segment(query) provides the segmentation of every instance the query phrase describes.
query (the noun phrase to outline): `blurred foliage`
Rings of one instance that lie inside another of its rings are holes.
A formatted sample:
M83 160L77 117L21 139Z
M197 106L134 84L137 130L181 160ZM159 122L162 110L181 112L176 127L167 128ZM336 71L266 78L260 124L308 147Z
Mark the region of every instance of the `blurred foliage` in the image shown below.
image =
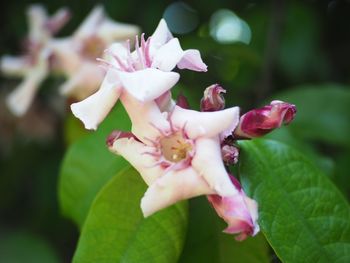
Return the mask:
M214 83L219 83L227 90L226 99L227 106L239 105L245 111L276 99L284 100L296 104L298 111L295 121L289 126L270 134L268 138L280 141L302 152L308 160L324 171L346 197L350 198L349 170L349 131L350 97L349 93L350 47L350 5L349 1L334 0L330 1L232 1L226 0L205 2L197 0L182 2L165 1L72 1L46 0L41 2L52 12L65 5L73 11L72 19L58 36L70 35L96 3L103 3L110 17L116 20L140 25L146 34L150 36L162 15L180 39L183 48L198 48L208 66L208 73L181 71L181 79L174 90L174 94L182 93L189 97L190 105L197 110L204 88ZM99 209L103 198L116 198L110 187L119 178L114 176L127 163L109 153L105 146L105 137L114 129L128 129L120 103L96 133L86 132L78 121L72 117L64 101L56 99L58 95L57 88L63 79L53 77L46 81L35 102L35 112L46 113L45 118L40 115L40 120L50 119L49 129L41 124L29 113L19 121L10 116L3 106L3 98L18 82L1 77L0 82L0 227L1 231L0 248L0 262L36 262L38 253L47 262L71 262L78 239L77 228L61 216L60 206L63 214L74 222L84 233L86 215L90 223L85 227L94 228L100 220L90 208ZM204 262L237 262L234 255L239 255L247 262L270 262L274 256L262 235L239 244L230 237L218 232L225 226L213 213L202 198L190 201L189 229L180 262L193 262L192 258L202 258ZM23 38L27 31L25 12L27 6L34 2L26 0L14 0L2 4L0 54L19 54L22 49ZM219 43L209 35L211 19L215 12L227 8L248 25L251 31L251 43ZM83 258L92 244L88 237L82 235L76 258ZM243 174L245 185L254 196L263 200L266 196L255 191ZM279 239L270 236L269 241L275 249ZM179 256L180 240L178 246L171 254ZM337 200L343 208L342 198L338 194L333 201ZM322 177L322 186L328 187L330 183ZM262 220L264 234L268 229ZM268 143L265 151L272 151ZM246 250L255 252L247 256ZM141 245L136 241L134 249ZM60 162L65 157L60 171ZM269 176L270 170L266 170L265 175ZM306 237L304 241L309 244L310 240ZM269 201L267 205L275 204Z

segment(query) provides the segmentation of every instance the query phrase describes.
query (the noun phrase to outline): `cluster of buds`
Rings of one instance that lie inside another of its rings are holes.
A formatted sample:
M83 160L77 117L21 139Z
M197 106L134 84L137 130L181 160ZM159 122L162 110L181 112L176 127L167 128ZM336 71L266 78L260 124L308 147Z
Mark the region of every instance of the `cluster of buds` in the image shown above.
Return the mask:
M61 94L74 100L80 100L85 98L95 92L100 85L104 77L104 72L95 58L103 56L103 51L115 41L123 41L137 34L140 30L137 26L119 23L113 21L107 17L102 6L96 6L73 34L72 36L64 38L54 38L54 35L70 20L70 12L65 8L60 9L53 15L49 17L44 7L37 4L29 7L27 12L29 27L29 33L24 44L25 44L24 55L16 57L6 55L1 58L0 63L0 70L6 75L16 77L22 77L23 81L19 85L8 97L6 101L8 107L13 114L17 116L22 116L26 113L32 102L37 91L41 84L50 73L56 73L63 74L67 79L60 88Z
M143 34L135 39L135 50L131 52L129 40L125 45L118 43L113 44L108 50L109 58L101 60L107 72L100 89L94 94L82 101L71 105L72 113L82 121L87 129L96 129L119 99L129 115L132 124L131 131L114 131L108 137L106 143L111 152L122 156L138 171L148 187L141 201L141 210L146 217L179 201L202 195L206 196L217 212L228 224L227 233L238 234L236 239L241 240L258 233L258 204L245 194L238 181L227 172L227 165L237 164L239 151L235 144L237 138L235 133L238 128L245 131L244 115L240 119L238 106L225 109L224 89L217 84L208 87L201 102L201 111L191 110L185 97L180 95L177 101L172 100L171 89L179 81L180 74L173 71L174 67L201 72L207 71L207 67L203 61L198 50L182 50L178 39L173 37L167 26L166 22L162 19L152 36L146 39ZM282 116L291 119L289 111Z

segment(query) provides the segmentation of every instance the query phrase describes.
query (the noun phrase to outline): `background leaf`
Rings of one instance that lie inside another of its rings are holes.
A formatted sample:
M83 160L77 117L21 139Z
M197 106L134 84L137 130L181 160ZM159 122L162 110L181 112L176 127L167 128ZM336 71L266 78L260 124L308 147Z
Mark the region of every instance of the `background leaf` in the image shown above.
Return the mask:
M241 147L240 172L242 184L248 195L253 197L259 204L259 223L264 234L277 254L283 262L345 262L350 262L350 210L349 205L332 183L304 156L290 147L276 141L264 140L254 140L240 143Z
M239 242L235 240L233 235L226 234L222 232L226 227L225 222L220 218L218 216L205 197L200 197L190 200L190 212L188 232L187 234L185 246L179 262L182 263L190 263L194 262L207 263L266 263L270 262L269 250L269 246L263 235L260 234L255 237L246 239L245 241Z
M59 190L59 199L61 208L65 216L73 220L77 225L81 227L84 221L92 202L99 191L115 173L127 165L127 162L121 157L114 154L110 153L105 143L106 137L113 129L129 130L130 122L122 106L118 104L109 116L99 127L98 131L84 137L72 144L69 148L65 156L60 173Z
M131 168L127 168L118 173L101 191L95 200L91 208L83 228L73 262L77 263L90 262L97 262L101 263L108 262L162 262L167 263L176 262L181 252L185 236L187 224L188 210L186 202L182 202L161 211L148 218L143 218L140 207L140 201L146 189L146 185L136 171Z

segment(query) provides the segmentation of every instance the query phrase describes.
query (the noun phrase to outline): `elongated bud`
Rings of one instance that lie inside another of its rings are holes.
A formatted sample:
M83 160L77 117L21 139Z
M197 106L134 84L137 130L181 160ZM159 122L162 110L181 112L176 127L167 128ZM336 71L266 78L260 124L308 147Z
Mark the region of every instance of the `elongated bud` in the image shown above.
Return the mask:
M265 106L261 108L252 110L246 113L241 117L238 125L233 134L234 137L243 138L249 138L260 137L272 131L277 128L281 127L282 124L286 125L290 123L294 118L296 113L296 107L295 105L280 101L272 101L270 105Z
M233 145L225 144L221 147L222 158L225 164L228 165L233 165L237 163L238 161L239 153L239 149Z
M214 208L218 215L225 220L228 225L226 229L223 232L231 234L238 234L235 239L239 241L245 240L247 236L253 236L257 234L260 230L259 226L257 222L258 216L258 205L254 200L247 197L238 181L234 176L230 176L231 181L238 191L238 194L231 196L226 197L222 197L218 195L208 195L207 197L209 201Z
M108 135L106 139L106 144L108 148L112 148L115 141L119 139L126 138L134 138L135 140L139 140L138 139L134 134L130 132L126 132L117 130L115 130Z
M222 93L226 93L226 90L222 88L219 84L213 84L205 89L203 98L201 99L200 106L201 111L214 111L223 110L225 106L225 100Z

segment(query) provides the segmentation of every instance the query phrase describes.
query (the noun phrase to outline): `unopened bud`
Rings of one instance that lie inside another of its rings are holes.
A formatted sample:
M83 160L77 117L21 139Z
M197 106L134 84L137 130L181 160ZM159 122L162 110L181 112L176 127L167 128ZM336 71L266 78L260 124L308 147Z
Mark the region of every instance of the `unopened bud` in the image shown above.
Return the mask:
M238 161L239 154L239 150L236 146L226 144L221 147L222 158L225 164L228 165L233 165L237 163Z
M186 109L190 109L190 106L187 99L183 94L179 94L177 98L176 105L182 108Z
M225 100L222 93L226 93L226 90L222 88L219 84L213 84L205 89L203 98L201 99L200 106L201 111L205 111L206 112L223 110L225 106Z
M292 104L287 103L280 101L272 101L270 105L265 106L261 108L252 110L246 113L241 117L238 125L233 134L237 138L249 138L260 137L272 131L277 128L281 127L282 124L286 125L290 123L294 118L296 113L296 106Z

